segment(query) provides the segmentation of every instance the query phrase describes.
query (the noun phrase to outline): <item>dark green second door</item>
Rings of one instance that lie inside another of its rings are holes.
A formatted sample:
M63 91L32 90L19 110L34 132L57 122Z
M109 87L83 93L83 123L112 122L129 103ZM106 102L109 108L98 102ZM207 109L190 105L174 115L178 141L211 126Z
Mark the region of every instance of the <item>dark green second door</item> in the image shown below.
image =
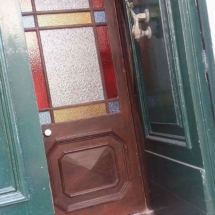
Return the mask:
M146 145L145 149L149 176L149 182L152 200L152 205L157 214L194 215L211 214L215 214L211 199L213 195L208 188L210 178L208 177L204 157L202 155L201 146L203 151L209 141L205 137L204 124L206 120L201 113L201 95L201 91L204 87L207 88L202 57L203 50L198 13L197 1L193 0L140 0L135 2L133 9L131 5L127 4L127 10L130 21L130 23L134 23L130 11L134 10L135 14L141 13L149 11L150 17L139 21L140 23L139 27L145 31L139 41L131 40L134 52L134 59L136 70L136 77L139 93L139 97L146 139L145 140ZM205 94L204 97L208 103L208 109L207 113L212 115L209 98L209 94ZM131 29L133 24L129 24ZM131 33L131 38L135 37ZM137 32L138 27L134 28Z
M26 48L26 44L22 24L19 2L18 0L11 0L5 1L1 0L0 3L0 215L54 215L47 166L39 121L33 89L33 85L30 70Z

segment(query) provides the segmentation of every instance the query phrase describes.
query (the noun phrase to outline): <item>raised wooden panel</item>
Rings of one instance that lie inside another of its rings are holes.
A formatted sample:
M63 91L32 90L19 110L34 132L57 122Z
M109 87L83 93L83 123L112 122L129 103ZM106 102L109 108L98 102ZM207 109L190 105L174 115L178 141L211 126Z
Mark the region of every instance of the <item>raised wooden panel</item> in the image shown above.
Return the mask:
M112 131L103 131L98 133L88 134L84 134L81 137L67 138L56 140L54 145L49 151L47 155L52 183L53 196L55 205L66 212L70 212L79 209L107 202L122 199L125 195L130 187L129 179L124 149L124 142L117 134Z
M64 193L70 197L78 196L79 195L83 195L86 193L94 192L99 190L104 189L115 186L119 180L117 174L114 152L112 148L108 146L99 147L84 149L72 152L65 153L58 163L60 163L61 175L62 184L63 184Z
M178 22L178 16L184 17L185 20L189 20L188 14L184 13L184 8L186 8L186 1L159 0L144 3L143 1L139 4L140 10L149 9L151 16L150 22L143 25L143 28L150 26L153 33L152 39L142 38L139 43L134 42L133 45L137 52L136 58L139 63L137 71L139 90L143 116L145 123L145 133L147 139L180 146L192 148L190 132L193 128L189 120L194 117L190 95L189 82L185 77L186 72L188 72L187 59L183 49L185 48L184 44L181 40L183 37L182 24Z
M10 91L8 82L7 73L7 69L4 57L4 52L2 39L0 33L0 168L1 172L0 177L0 207L29 200L28 197L27 184L25 178L25 174L23 168L23 164L22 151L20 147L19 136L17 130L17 124L15 119L14 114Z

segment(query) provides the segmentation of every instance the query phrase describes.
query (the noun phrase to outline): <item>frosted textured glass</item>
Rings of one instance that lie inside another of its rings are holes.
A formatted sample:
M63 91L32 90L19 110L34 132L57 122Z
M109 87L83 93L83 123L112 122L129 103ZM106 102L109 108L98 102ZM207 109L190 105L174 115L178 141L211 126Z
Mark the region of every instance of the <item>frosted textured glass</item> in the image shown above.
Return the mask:
M94 11L95 22L97 23L106 22L105 12L103 11Z
M34 17L32 16L23 16L23 22L24 28L31 28L35 27Z
M119 101L110 101L112 102L108 102L109 112L110 113L115 113L120 112L120 110Z
M90 12L82 12L80 13L68 13L56 14L40 15L36 16L38 17L38 23L40 27L51 26L71 25L80 24L87 24L92 23L91 16Z
M75 107L64 109L58 110L54 110L54 114L55 122L63 122L68 121L81 119L93 117L102 115L106 115L106 108L104 103L100 103L102 104L96 104L92 105Z
M103 90L97 54L93 30L92 26L84 28L63 29L51 30L45 30L40 32L41 36L46 67L52 103L54 107L76 104L94 101L102 100L104 99Z
M50 112L48 111L44 111L46 112L40 112L39 114L40 124L42 125L51 124L51 119Z
M56 10L74 9L89 8L89 0L55 0L35 0L36 10L39 11Z
M31 12L32 11L32 7L31 0L20 0L21 11L24 12Z

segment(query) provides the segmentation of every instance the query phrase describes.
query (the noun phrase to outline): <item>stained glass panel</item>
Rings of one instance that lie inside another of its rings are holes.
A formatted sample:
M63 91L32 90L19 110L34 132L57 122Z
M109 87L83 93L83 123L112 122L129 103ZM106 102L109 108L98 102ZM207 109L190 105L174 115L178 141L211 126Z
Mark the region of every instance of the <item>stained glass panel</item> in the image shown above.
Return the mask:
M108 101L109 113L115 113L120 112L120 110L119 101L110 101L109 103Z
M46 90L45 78L44 77L41 59L39 49L36 33L37 32L25 32L28 50L31 66L36 94L38 107L39 109L48 108L48 100Z
M92 27L85 27L83 28L62 29L52 30L47 30L41 31L41 38L42 42L47 74L48 78L51 97L53 106L56 107L95 101L102 100L104 99L103 90L98 60L93 29Z
M102 104L96 104L85 106L74 107L65 109L55 110L54 111L54 112L55 123L68 121L81 119L93 117L102 115L106 115L106 108L104 103L100 103Z
M21 11L24 12L31 12L32 11L32 7L31 0L20 0Z
M56 10L76 9L90 8L89 7L89 0L59 0L35 0L36 10L39 11Z
M97 23L106 22L105 12L103 11L94 11L94 16L96 24Z
M104 7L104 5L103 0L92 0L93 7L96 8Z
M50 111L43 111L45 112L40 112L39 114L40 124L42 125L51 124L51 118Z
M118 96L115 77L114 71L114 67L113 63L112 56L109 39L108 34L108 30L106 26L100 26L96 28L97 32L97 33L99 45L99 49L101 57L102 64L105 82L106 90L107 94L107 98L115 98Z
M56 14L40 15L36 16L38 17L38 23L40 27L51 26L58 26L67 25L84 24L88 24L92 23L91 16L90 12L83 12L79 13L68 13Z
M23 22L24 28L31 28L35 27L34 17L31 15L29 16L23 16L22 19L23 17Z

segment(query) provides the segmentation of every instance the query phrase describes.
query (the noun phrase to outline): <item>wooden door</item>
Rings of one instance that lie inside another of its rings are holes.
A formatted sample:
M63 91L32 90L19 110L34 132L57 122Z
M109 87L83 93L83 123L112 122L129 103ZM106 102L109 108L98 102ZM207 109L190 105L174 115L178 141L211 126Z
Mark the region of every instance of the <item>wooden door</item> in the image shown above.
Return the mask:
M55 208L57 215L65 214L82 215L86 214L119 215L129 215L144 211L146 207L141 174L139 170L139 162L136 139L133 124L129 99L124 65L122 57L115 5L115 1L106 0L58 1L48 1L36 0L31 2L21 1L23 20L34 81L41 123L43 127L44 139Z
M54 213L51 196L51 192L49 182L48 172L43 143L34 93L32 90L33 86L30 69L30 65L27 59L27 49L23 30L19 5L19 1L13 0L6 1L0 0L0 215L53 215Z
M214 198L213 188L212 170L209 159L213 159L210 155L213 143L214 125L213 116L208 83L207 78L207 71L203 62L205 61L204 52L204 39L201 35L201 31L198 14L198 1L192 0L140 0L135 2L134 12L143 12L148 8L150 14L150 18L149 22L141 21L140 26L144 31L150 26L152 33L152 38L142 37L139 42L132 40L132 44L134 52L134 61L136 64L136 78L138 87L140 103L144 125L147 163L149 175L149 180L151 192L152 204L156 214L175 214L179 215L184 214L188 215L197 214L214 214L214 203L212 199ZM128 10L131 29L133 21Z

